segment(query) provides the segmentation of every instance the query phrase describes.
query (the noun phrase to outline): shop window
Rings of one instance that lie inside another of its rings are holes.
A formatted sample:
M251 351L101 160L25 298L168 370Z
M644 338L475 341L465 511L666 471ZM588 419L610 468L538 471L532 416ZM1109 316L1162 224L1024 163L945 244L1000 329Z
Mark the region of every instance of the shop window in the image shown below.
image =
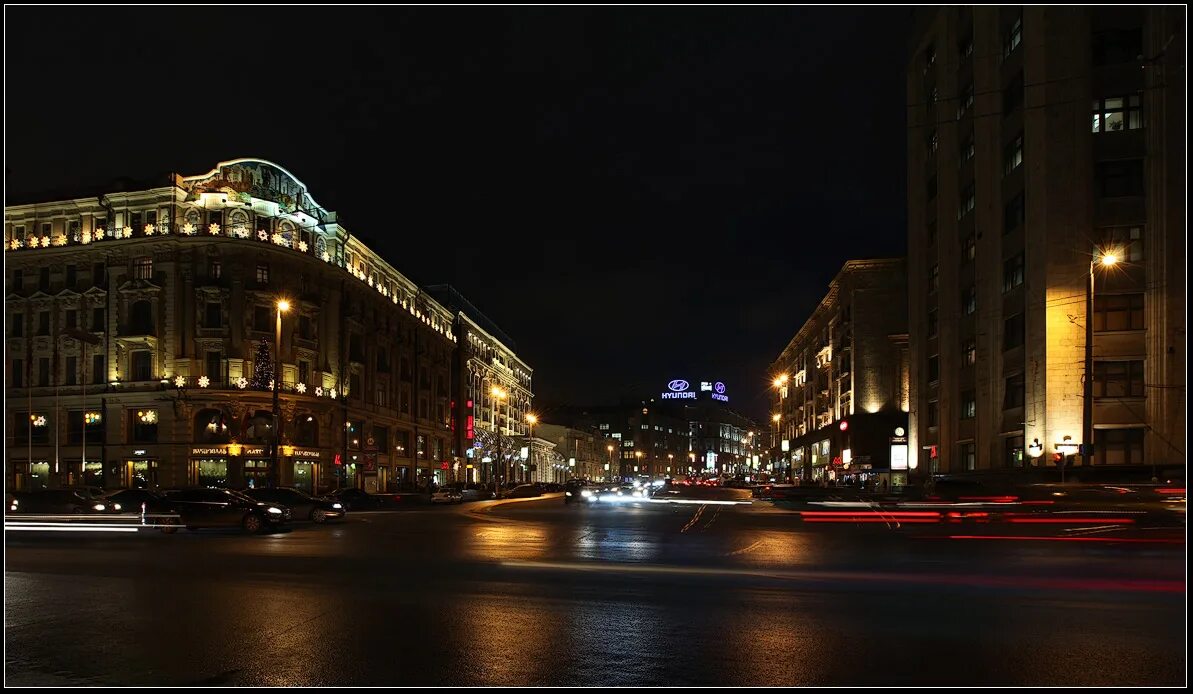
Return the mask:
M1119 429L1095 429L1095 448L1094 463L1101 465L1136 465L1146 463L1144 456L1144 428L1123 428Z

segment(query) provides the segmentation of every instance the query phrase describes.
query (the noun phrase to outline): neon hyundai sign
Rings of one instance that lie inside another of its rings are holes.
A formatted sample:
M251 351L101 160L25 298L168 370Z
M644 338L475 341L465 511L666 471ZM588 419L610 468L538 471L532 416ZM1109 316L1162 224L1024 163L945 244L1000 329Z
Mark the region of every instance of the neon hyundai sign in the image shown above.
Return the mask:
M698 395L696 390L691 389L691 385L686 379L674 379L667 384L668 390L661 393L660 399L697 399ZM712 399L727 403L729 398L725 395L726 387L723 382L716 382L700 381L700 391L707 392Z

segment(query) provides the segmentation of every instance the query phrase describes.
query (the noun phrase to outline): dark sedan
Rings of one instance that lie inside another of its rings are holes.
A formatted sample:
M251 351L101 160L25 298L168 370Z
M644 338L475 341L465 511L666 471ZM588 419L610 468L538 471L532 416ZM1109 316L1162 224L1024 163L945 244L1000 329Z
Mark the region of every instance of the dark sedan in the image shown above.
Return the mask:
M85 492L74 489L57 489L13 493L13 499L9 503L8 512L16 513L70 514L74 515L119 513L122 509L121 505L107 500L101 497L93 498Z
M324 523L330 520L343 519L347 516L343 501L316 498L298 489L287 487L249 489L243 493L257 501L278 504L291 509L294 519L308 519L316 523Z
M512 489L507 493L507 498L528 498L541 496L543 492L536 484L523 484Z
M182 524L189 530L211 527L239 527L250 534L266 528L274 529L285 525L292 518L290 509L282 505L257 501L239 492L224 489L208 488L175 490L167 493L166 500L181 519Z
M386 504L389 495L382 495L372 494L362 489L351 487L336 490L328 494L326 498L342 504L345 510L363 510L379 508Z

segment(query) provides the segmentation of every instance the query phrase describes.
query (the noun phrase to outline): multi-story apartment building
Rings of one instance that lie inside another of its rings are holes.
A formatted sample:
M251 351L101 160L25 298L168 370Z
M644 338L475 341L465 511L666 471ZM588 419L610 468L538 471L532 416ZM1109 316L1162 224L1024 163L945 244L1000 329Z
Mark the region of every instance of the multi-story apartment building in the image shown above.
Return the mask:
M560 424L538 423L534 429L535 437L543 439L550 443L553 453L558 454L551 457L549 466L540 465L538 469L544 475L541 481L562 482L574 477L603 482L611 477L606 468L610 456L605 438L595 429L579 429Z
M9 489L87 483L105 486L288 483L313 491L340 483L382 489L424 482L450 460L448 419L450 358L458 340L452 314L362 242L311 197L305 186L282 167L260 159L236 159L198 176L170 176L137 189L41 200L6 206L6 472Z
M460 338L452 365L452 417L456 455L464 457L462 480L491 482L494 475L504 478L508 473L510 481L539 480L539 476L530 474L538 471L537 448L529 446L526 438L529 433L533 399L532 383L533 369L515 353L516 345L500 328L450 285L433 285L424 289L454 315L455 332ZM522 447L528 448L526 459L521 457ZM544 457L550 457L544 448Z
M910 454L919 457L920 471L1026 473L1058 463L1118 468L1118 473L1148 475L1154 467L1185 465L1185 274L1185 10L1180 7L989 7L936 7L919 15L907 76L909 111L909 268L911 368Z
M859 472L886 477L894 485L906 480L908 380L906 262L900 259L848 260L832 281L827 294L771 366L777 405L772 415L772 440L780 445L771 453L779 477L817 481Z

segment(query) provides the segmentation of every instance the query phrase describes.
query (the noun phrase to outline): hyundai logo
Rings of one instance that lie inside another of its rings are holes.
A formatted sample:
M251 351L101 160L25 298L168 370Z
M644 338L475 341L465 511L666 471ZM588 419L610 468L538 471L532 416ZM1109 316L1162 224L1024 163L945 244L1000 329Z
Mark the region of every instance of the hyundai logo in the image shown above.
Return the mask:
M676 379L669 382L668 387L671 391L685 391L689 388L689 384L686 380L680 379Z
M723 382L717 382L714 386L715 392L723 394L727 388Z

